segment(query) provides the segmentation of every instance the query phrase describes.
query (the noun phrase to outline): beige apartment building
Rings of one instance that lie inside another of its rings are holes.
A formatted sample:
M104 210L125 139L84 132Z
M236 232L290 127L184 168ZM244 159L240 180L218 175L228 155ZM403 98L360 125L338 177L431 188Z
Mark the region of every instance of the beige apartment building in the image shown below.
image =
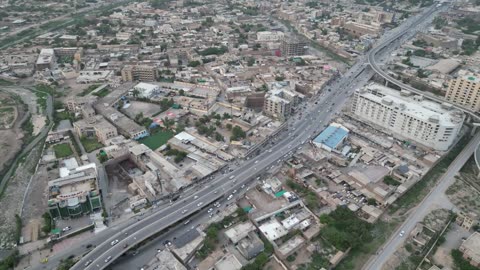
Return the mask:
M445 98L450 101L458 105L476 112L480 112L480 77L462 70L457 78L450 80L448 89Z
M156 81L158 75L156 67L152 66L143 65L139 65L131 66L133 65L129 65L124 67L121 71L122 80L125 81Z

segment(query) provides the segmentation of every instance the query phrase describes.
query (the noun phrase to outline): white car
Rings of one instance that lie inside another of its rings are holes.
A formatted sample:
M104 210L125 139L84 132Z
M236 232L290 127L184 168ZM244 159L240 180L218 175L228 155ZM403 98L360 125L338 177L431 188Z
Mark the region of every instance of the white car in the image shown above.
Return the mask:
M182 209L182 214L184 214L189 210L185 209L183 211Z
M253 163L257 164L259 161L257 160Z
M211 213L213 210L213 208L210 208L207 212L207 213Z
M114 239L111 243L111 247L112 246L116 245L119 241L117 238L115 241Z
M235 175L233 175L229 177L230 180L235 178Z
M406 232L402 230L399 235L401 237L403 237L405 233Z
M227 199L227 200L231 200L233 197L233 195L229 195Z
M196 205L199 207L204 203L202 202L201 202Z
M236 190L237 189L233 190L232 194L234 194L238 191Z
M112 256L108 256L105 260L105 263L108 263L110 261L111 257Z

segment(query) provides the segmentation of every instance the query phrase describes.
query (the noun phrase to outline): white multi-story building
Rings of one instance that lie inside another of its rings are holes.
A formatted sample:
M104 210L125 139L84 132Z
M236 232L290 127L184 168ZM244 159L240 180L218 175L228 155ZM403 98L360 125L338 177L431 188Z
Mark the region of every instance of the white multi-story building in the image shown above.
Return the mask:
M352 113L365 122L369 122L386 130L403 139L410 140L425 146L441 151L447 150L453 143L462 126L464 119L463 113L455 109L449 105L437 103L423 99L423 96L415 95L407 91L400 92L384 86L372 83L361 89L355 91L351 109Z
M284 39L284 34L283 32L275 31L269 32L271 31L260 31L262 32L257 32L257 41L260 42L271 42L280 41Z

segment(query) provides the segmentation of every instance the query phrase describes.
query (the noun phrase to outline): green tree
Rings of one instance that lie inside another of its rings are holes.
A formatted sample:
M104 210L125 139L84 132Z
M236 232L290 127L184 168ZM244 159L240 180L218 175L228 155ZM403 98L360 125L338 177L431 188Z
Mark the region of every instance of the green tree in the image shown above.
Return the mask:
M231 140L237 140L242 139L246 137L246 133L242 130L240 126L236 125L236 126L232 128L232 133Z

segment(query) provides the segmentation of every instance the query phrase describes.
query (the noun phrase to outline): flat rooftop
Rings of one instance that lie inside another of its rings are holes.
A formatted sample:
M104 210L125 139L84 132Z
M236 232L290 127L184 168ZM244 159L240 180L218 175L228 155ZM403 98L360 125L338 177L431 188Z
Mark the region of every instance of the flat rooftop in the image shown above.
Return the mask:
M407 91L402 91L402 92L377 84L373 83L368 85L364 89L367 91L360 90L359 94L367 99L402 112L402 113L410 115L415 118L427 122L433 119L437 121L440 125L447 126L456 126L459 122L463 121L463 114L459 111L453 108L442 107L442 104L424 99L420 96Z
M314 142L323 144L331 148L336 148L339 143L348 135L348 131L347 129L337 125L330 125L323 131L314 139Z

